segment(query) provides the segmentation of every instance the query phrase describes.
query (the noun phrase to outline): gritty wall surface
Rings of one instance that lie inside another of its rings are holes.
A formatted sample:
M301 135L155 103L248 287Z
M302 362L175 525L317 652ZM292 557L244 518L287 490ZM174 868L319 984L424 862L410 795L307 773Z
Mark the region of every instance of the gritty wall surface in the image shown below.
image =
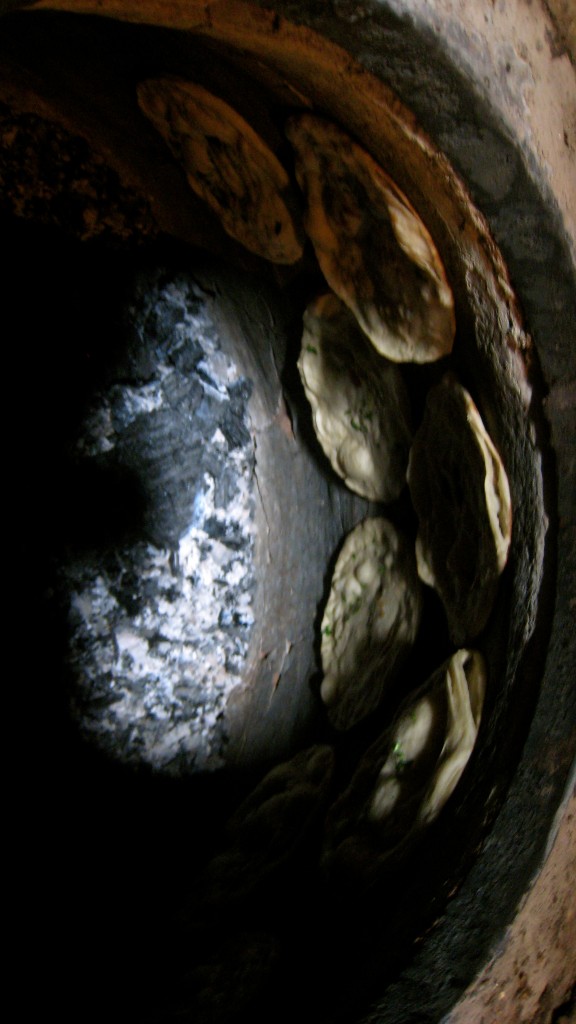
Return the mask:
M524 905L511 927L501 954L495 958L469 990L449 1019L450 1024L485 1024L493 1019L511 1024L548 1024L554 1011L566 1003L566 1017L559 1019L573 1021L576 1008L570 992L575 983L574 953L576 944L576 794L573 793L566 805L555 841L537 883L527 896ZM569 895L565 903L560 894L564 891Z
M442 40L454 63L468 73L489 104L504 120L512 137L520 143L528 162L537 173L545 175L565 222L567 232L573 243L576 238L576 71L567 47L575 44L575 20L569 4L558 0L549 5L556 18L552 22L539 0L486 0L480 3L471 3L467 0L392 0L390 6L403 14L407 12L414 21ZM466 171L474 177L472 158Z
M547 6L557 31L559 41L561 46L565 46L570 55L572 60L576 61L576 9L572 0L548 0Z
M573 254L576 246L576 6L568 0L549 0L547 12L531 0L471 4L457 0L410 0L395 5L443 36L457 65L467 66L492 106L502 114L514 136L521 142L528 164L541 179L545 175L562 218ZM517 1024L547 1024L552 1020L575 1021L574 989L576 985L576 799L573 782L546 862L499 950L451 1014L449 1024L484 1024L496 1020ZM574 436L575 381L563 381L547 400L561 408L568 436ZM467 179L476 177L473 159L463 169ZM483 76L477 75L480 64L486 66Z

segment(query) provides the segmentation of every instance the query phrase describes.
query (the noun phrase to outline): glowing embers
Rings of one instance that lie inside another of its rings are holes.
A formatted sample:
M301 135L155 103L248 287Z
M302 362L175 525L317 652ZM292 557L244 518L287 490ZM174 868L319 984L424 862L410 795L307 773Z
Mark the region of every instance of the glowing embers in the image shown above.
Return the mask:
M133 353L108 386L95 395L92 408L84 420L76 451L78 473L109 475L128 481L140 498L130 528L82 544L61 570L61 586L70 599L70 661L74 711L83 732L119 760L144 763L177 774L221 766L226 733L225 704L232 689L241 683L253 623L254 557L253 451L248 406L251 387L222 345L201 290L182 278L165 285L160 275L146 283L130 312L131 330L139 337ZM123 491L110 495L122 515Z

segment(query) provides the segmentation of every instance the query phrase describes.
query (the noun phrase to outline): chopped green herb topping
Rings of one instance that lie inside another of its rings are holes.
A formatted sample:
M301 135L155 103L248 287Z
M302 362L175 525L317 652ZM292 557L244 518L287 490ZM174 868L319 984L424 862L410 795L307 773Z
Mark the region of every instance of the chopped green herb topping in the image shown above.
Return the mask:
M362 597L358 596L349 604L344 615L343 620L345 623L349 620L351 616L357 613L360 609L362 605Z
M395 763L395 771L397 776L401 775L406 767L407 764L401 743L397 740L392 748L392 752Z

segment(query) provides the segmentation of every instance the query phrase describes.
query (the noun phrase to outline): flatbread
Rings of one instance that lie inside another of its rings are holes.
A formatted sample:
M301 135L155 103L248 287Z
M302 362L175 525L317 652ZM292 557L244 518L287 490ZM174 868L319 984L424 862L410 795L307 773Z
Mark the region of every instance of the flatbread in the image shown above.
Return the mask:
M329 812L324 853L325 862L337 863L379 869L390 859L405 851L438 816L455 790L473 751L479 730L486 687L486 665L479 651L460 649L432 675L416 694L407 699L384 734L366 753L346 790Z
M379 355L359 327L352 313L334 294L327 294L310 304L304 313L304 329L298 367L305 391L312 408L315 431L322 447L332 466L350 489L370 500L388 502L396 500L404 487L411 436L409 401L400 368Z
M353 311L360 325L380 353L394 361L430 362L446 355L452 350L455 328L453 298L440 257L428 231L404 194L372 157L335 124L310 114L293 116L288 122L286 132L296 154L296 174L307 200L305 229L313 244L319 264L331 288Z
M467 643L479 634L488 620L496 594L499 577L506 563L511 539L512 519L510 488L502 461L469 394L455 378L448 376L429 392L422 424L415 436L410 456L408 478L411 496L419 521L416 549L418 572L423 581L436 589L444 604L451 636L456 645Z
M303 249L296 195L292 191L287 172L266 144L240 115L225 102L195 83L174 77L147 80L139 84L137 92L140 107L165 140L173 153L183 163L189 185L217 214L225 231L254 253L278 264L292 264L302 256Z
M328 745L314 745L272 769L244 801L228 821L221 849L210 863L201 879L199 890L199 906L205 909L231 907L271 888L300 855L306 857L306 845L325 814L334 768L334 750Z
M385 692L397 675L416 638L421 616L421 596L412 547L385 518L369 518L358 525L347 537L337 560L321 628L321 654L324 676L320 691L331 723L339 730L346 730L379 707Z

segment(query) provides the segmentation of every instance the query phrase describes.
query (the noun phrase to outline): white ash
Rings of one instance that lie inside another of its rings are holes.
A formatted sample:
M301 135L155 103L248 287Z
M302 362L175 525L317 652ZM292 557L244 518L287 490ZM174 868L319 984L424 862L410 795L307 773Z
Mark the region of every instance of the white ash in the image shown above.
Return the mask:
M133 379L114 380L95 397L75 445L78 463L125 469L137 477L146 497L141 537L73 556L61 570L61 582L68 596L70 630L68 659L71 670L73 712L82 730L115 758L178 774L219 768L223 764L226 739L226 703L231 690L241 684L253 622L254 566L254 452L247 406L251 388L221 344L201 293L190 281L180 280L164 285L148 282L130 312L132 327L139 332L138 351L128 370ZM145 364L148 380L137 379Z

